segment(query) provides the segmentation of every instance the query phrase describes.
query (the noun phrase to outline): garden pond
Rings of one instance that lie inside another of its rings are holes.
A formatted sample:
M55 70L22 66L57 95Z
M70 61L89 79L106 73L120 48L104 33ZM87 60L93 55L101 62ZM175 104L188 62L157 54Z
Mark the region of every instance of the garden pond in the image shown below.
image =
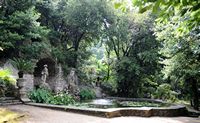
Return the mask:
M117 108L134 107L167 107L171 105L168 103L163 102L159 102L144 100L125 100L109 99L95 99L93 100L89 100L79 103L78 103L74 105L78 107L93 108L100 108L104 109L111 108Z

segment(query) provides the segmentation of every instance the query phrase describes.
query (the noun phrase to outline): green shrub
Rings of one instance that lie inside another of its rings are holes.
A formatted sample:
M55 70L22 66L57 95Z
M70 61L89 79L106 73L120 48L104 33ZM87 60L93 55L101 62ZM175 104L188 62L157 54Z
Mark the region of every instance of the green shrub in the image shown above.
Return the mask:
M177 98L176 97L177 93L174 91L172 91L171 86L170 84L165 83L160 85L159 85L157 89L156 90L156 91L153 96L155 98L157 98L165 100L172 101L172 102L176 101Z
M116 88L117 85L112 84L114 83L107 82L103 82L105 83L101 83L101 88L106 95L115 96L117 92L117 86Z
M23 71L25 73L33 73L34 67L35 67L33 63L31 61L19 58L14 58L11 60L11 64L20 71Z
M4 80L13 84L17 81L11 76L11 75L10 71L5 69L1 70L0 71L0 79Z
M38 88L40 89L36 89L34 90L29 93L29 97L33 102L40 103L47 103L49 99L53 96L51 92L49 90L42 88Z
M80 92L80 98L81 100L85 100L94 99L95 97L95 92L91 89L82 89Z
M16 80L12 77L9 71L10 70L0 70L0 97L5 96L15 96L15 90L14 92L15 88L15 84Z
M50 98L49 97L48 103L58 105L65 105L74 104L75 102L75 101L74 97L69 94L64 93L60 93L56 95L55 95Z
M29 97L33 102L40 103L46 103L58 105L63 105L74 104L75 102L75 101L74 97L69 94L64 93L60 93L55 95L51 92L49 90L42 88L38 88L40 89L36 89L30 92Z

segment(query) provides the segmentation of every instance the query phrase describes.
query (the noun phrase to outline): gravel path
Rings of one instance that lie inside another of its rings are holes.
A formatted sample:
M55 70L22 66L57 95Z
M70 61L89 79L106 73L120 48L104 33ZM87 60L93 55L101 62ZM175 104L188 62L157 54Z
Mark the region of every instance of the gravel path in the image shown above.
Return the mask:
M26 114L27 116L28 117L24 118L22 123L200 123L200 118L182 117L152 117L148 118L142 117L124 117L110 118L112 119L98 117L85 115L74 113L67 112L54 110L36 107L24 105L14 105L5 107L11 110Z

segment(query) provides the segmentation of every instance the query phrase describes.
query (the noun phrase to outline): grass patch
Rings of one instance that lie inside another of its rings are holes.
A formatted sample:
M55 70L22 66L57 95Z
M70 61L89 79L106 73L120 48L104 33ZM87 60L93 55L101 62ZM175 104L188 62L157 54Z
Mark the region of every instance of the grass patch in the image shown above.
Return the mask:
M20 114L6 109L4 108L0 108L0 123L19 123L19 118L23 117L24 116Z

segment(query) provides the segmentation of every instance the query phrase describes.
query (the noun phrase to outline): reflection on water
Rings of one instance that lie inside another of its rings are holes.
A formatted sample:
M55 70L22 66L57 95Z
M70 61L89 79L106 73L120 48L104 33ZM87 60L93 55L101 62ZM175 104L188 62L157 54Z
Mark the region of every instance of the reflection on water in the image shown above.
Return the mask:
M114 108L129 107L167 107L171 105L167 103L162 103L154 102L146 100L146 101L137 100L133 101L118 100L112 99L114 100L110 99L96 99L92 100L89 100L85 102L83 102L78 106L83 106L91 108L100 108L104 109L109 108Z
M98 105L113 105L113 101L108 99L94 99L96 100L92 100L91 104Z

